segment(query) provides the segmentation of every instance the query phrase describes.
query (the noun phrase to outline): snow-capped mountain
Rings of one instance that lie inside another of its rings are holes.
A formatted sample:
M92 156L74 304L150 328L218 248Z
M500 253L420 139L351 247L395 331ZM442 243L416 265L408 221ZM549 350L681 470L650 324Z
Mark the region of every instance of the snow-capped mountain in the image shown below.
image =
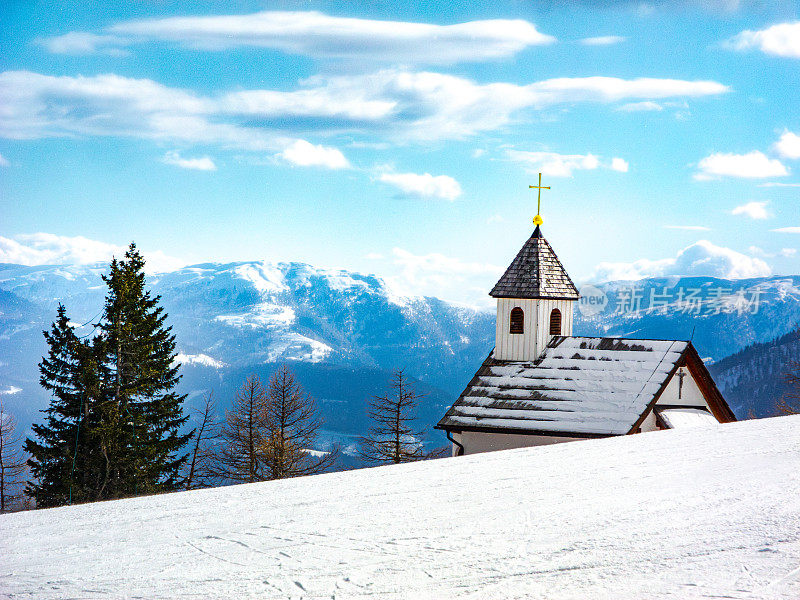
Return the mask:
M212 387L223 406L244 377L253 371L267 378L278 363L289 362L309 391L319 399L330 434L361 434L365 425L364 401L373 394L383 393L390 369L404 366L426 395L420 411L420 425L428 430L463 387L494 344L494 314L427 297L399 297L377 276L317 268L299 263L251 262L200 264L148 278L151 291L160 295L177 339L184 374L183 387L193 400ZM575 320L576 335L618 335L630 337L687 339L691 337L703 356L716 361L756 342L767 342L792 330L800 321L800 277L771 277L746 280L723 280L707 278L649 279L634 283L608 283L596 287L597 305L584 300ZM0 265L0 394L24 425L31 422L48 401L38 384L37 364L46 349L41 333L53 320L58 302L63 302L80 335L91 335L106 291L100 276L108 266L38 266Z
M184 390L196 395L213 387L218 397L227 398L249 372L256 372L266 377L279 362L289 362L311 393L320 399L328 426L349 433L363 433L364 399L382 392L392 368L406 368L409 375L421 381L420 390L428 395L419 416L428 424L450 400L450 393L463 383L473 366L482 360L493 344L493 315L429 298L396 296L378 277L342 271L325 270L298 263L243 262L226 264L200 264L147 279L152 292L160 295L177 339L180 360L184 365ZM106 265L28 267L3 264L0 271L0 393L11 386L22 391L7 395L7 405L16 409L22 422L30 422L47 401L38 384L37 362L46 350L41 331L49 326L59 302L64 303L80 335L90 335L101 310L105 289L101 277Z

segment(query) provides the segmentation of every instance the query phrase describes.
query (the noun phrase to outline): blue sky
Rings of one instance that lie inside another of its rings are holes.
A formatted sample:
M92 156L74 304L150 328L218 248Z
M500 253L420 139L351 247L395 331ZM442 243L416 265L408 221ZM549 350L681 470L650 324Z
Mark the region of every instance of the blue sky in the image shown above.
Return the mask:
M735 277L800 273L800 113L796 105L800 80L800 28L797 3L699 2L492 2L465 6L431 2L422 7L387 3L231 2L10 3L0 26L0 262L91 262L135 240L159 269L203 261L292 260L382 274L402 290L478 304L530 232L536 197L526 187L544 172L543 231L577 280L676 274L704 274Z

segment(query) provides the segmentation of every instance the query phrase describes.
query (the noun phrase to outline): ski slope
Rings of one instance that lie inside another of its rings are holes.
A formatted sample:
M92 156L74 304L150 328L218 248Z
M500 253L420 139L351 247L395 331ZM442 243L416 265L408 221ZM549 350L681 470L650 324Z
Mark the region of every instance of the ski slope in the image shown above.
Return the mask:
M624 599L635 598L800 598L800 420L799 416L729 424L707 429L676 430L518 450L272 482L149 497L0 516L0 597L26 599L73 598L173 598L212 599L279 598L398 598L421 599L470 598Z

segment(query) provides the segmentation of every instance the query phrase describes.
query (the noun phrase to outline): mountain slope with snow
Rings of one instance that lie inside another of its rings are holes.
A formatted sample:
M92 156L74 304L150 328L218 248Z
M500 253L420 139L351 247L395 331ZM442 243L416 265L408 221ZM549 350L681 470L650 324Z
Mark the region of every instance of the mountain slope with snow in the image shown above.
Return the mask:
M677 598L797 598L800 594L800 416L728 424L701 430L673 430L315 476L0 516L0 597L43 600L61 598L418 598Z
M223 409L246 376L254 372L266 379L279 362L288 362L320 404L326 427L340 437L362 434L366 423L365 399L384 392L390 369L403 366L425 394L417 427L428 432L470 379L494 344L495 313L456 305L431 297L398 297L380 277L346 271L316 268L302 263L248 262L198 264L147 278L153 292L160 295L176 337L184 378L181 388L194 404L212 387ZM776 277L729 281L709 278L657 278L633 282L617 282L598 286L609 299L605 310L588 318L577 311L575 334L670 339L692 339L702 356L718 360L756 342L765 342L787 333L800 322L800 277ZM49 327L59 301L64 303L80 335L91 335L106 289L100 277L107 266L40 266L0 265L0 393L25 430L48 401L38 382L37 364L47 349L40 331ZM756 402L746 397L736 407L738 415L747 415ZM632 286L638 295L635 307L624 299ZM444 443L442 434L430 433L432 444ZM756 296L760 299L757 310L745 301ZM784 366L776 363L771 370L782 373ZM771 397L757 403L771 407Z

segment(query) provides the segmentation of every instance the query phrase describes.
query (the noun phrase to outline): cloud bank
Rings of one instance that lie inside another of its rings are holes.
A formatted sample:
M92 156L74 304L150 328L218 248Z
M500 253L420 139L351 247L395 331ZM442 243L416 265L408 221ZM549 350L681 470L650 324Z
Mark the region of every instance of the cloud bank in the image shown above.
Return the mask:
M122 22L110 27L101 34L71 32L61 36L41 40L41 44L54 53L82 54L117 51L123 47L145 42L170 42L189 49L213 51L245 47L263 48L321 59L368 59L407 64L414 63L445 64L493 59L511 56L528 47L553 43L556 39L538 31L535 25L523 20L486 20L447 25L337 17L314 11L265 11L252 14L164 18Z
M83 265L109 262L114 255L119 258L123 256L127 248L79 236L71 237L45 233L19 235L9 238L0 236L0 262L30 266L47 265ZM173 271L186 265L185 261L167 255L160 251L142 251L146 261L146 270L151 273Z
M681 250L676 257L656 260L643 259L629 263L599 263L591 277L596 281L635 280L650 277L681 276L703 276L727 279L739 279L768 276L772 273L769 265L761 259L745 255L728 248L717 246L706 240L701 240Z
M109 74L88 77L50 76L27 71L0 72L0 138L21 139L67 136L126 136L185 143L210 144L260 151L283 152L307 134L332 135L344 133L373 134L417 141L460 139L507 126L523 109L540 110L558 105L588 102L605 104L634 99L684 98L723 94L729 88L713 81L688 81L650 78L629 80L608 77L558 78L522 85L503 83L480 84L464 78L436 73L388 69L364 75L315 76L304 81L293 91L259 90L239 90L202 96L190 90L168 87L148 79L135 79Z

